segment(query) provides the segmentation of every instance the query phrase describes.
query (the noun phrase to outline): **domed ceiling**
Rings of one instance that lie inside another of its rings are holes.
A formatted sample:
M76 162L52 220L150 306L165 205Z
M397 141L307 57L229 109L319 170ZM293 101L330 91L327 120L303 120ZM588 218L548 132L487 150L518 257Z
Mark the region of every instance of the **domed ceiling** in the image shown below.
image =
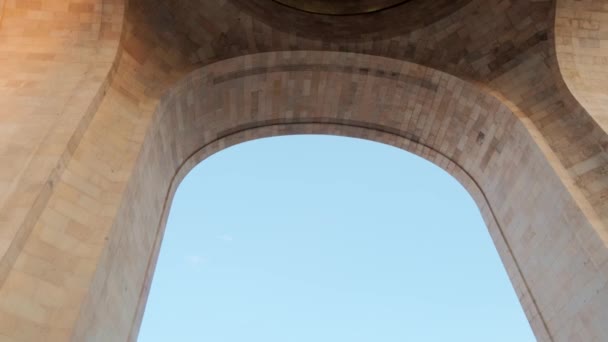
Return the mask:
M318 40L338 42L367 40L372 36L376 39L385 38L408 33L427 26L439 20L458 11L468 4L472 0L230 0L229 2L242 9L251 16L264 22L275 29Z
M410 0L273 0L275 1L289 7L303 11L316 14L335 15L357 15L377 12L397 6L409 1Z

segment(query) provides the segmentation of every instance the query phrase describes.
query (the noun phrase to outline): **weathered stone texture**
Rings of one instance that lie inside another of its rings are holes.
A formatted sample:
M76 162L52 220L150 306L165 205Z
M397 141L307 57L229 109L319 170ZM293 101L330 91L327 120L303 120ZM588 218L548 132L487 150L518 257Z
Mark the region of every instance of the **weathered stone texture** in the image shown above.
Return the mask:
M608 251L606 247L608 214L608 140L605 123L608 93L605 25L608 0L509 1L495 0L432 1L414 0L389 10L365 16L318 16L294 10L267 0L129 0L103 0L0 0L0 73L0 341L135 341L173 192L187 171L207 156L230 145L265 136L310 133L334 134L359 137L398 146L436 163L458 179L475 197L536 336L543 341L608 341Z

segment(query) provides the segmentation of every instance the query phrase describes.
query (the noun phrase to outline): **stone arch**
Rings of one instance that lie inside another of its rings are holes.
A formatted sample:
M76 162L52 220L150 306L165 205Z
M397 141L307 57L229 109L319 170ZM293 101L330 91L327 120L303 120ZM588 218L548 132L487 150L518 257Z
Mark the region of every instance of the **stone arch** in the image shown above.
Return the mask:
M128 167L115 171L112 166L126 157L108 129L130 132L130 121L115 111L98 112L66 174L65 182L73 185L100 177L124 179L124 186L116 186L104 200L117 208L102 222L92 222L87 231L95 230L96 244L102 247L90 266L91 281L81 294L82 304L69 331L75 341L135 340L172 193L184 174L204 157L234 143L279 134L319 133L355 136L391 144L416 153L436 163L461 181L477 201L538 340L573 340L607 336L602 311L608 299L606 271L608 254L593 217L574 188L564 183L564 174L532 127L524 123L503 103L475 86L442 72L410 63L379 57L346 53L301 51L268 53L241 57L212 64L191 74L171 89L162 99L151 118L131 118L150 122L139 155ZM105 164L88 157L88 153L103 157ZM33 241L44 233L45 227L34 233Z
M0 106L4 111L4 121L10 128L0 133L0 145L13 147L14 153L9 150L0 152L4 162L8 164L0 178L0 222L2 229L0 236L0 286L12 267L52 193L52 184L59 181L67 163L87 128L111 82L110 74L118 51L126 0L87 0L76 2L61 2L46 0L25 2L19 1L1 0L0 5L0 38L2 49L2 61L0 65L0 78L4 83L0 100Z
M608 68L608 0L589 0L585 1L567 0L558 0L556 4L555 35L555 46L561 75L571 92L595 120L604 130L608 129Z
M228 143L242 133L244 140L268 134L308 132L377 136L384 142L401 140L400 146L428 146L468 172L487 196L528 286L517 283L517 272L507 268L540 340L607 340L606 322L607 233L606 128L603 121L605 56L605 0L518 1L507 4L499 0L440 1L449 8L422 3L421 22L402 31L400 15L385 37L368 36L366 32L344 30L344 37L303 36L258 13L250 0L169 2L142 0L20 1L0 0L1 83L0 106L3 110L0 140L3 167L0 174L0 339L19 341L104 340L104 333L116 333L111 339L126 339L145 289L145 272L155 237L138 235L138 230L156 232L163 207L162 191L140 203L147 183L167 190L187 146L192 152L209 142ZM205 104L184 90L192 86L216 102ZM409 61L416 64L336 51L348 51ZM188 71L207 65L175 86ZM241 111L226 104L235 95ZM189 124L193 134L175 137ZM287 50L308 50L337 52L276 52ZM136 202L149 209L134 212ZM308 18L302 18L302 30L307 30ZM556 46L549 37L554 25ZM494 23L494 29L485 31L486 23ZM509 253L501 253L508 266ZM556 4L556 24L551 15ZM445 73L470 81L474 86ZM165 121L174 116L182 121Z

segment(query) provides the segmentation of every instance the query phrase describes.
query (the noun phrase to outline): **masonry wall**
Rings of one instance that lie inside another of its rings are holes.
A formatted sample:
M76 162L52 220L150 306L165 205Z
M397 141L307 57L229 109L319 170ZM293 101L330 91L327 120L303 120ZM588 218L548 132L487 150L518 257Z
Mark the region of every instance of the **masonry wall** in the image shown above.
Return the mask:
M124 0L34 1L4 0L0 29L0 340L11 341L117 341L135 338L164 225L163 220L174 189L185 172L197 162L226 145L268 135L318 132L363 137L399 146L430 159L458 178L476 198L531 324L540 340L606 340L606 223L608 219L607 135L602 123L604 94L603 61L606 1L516 1L485 0L417 2L390 13L383 20L367 19L364 24L325 18L308 19L297 12L265 8L253 0L160 2L144 0ZM426 20L394 24L413 13Z
M109 83L108 75L117 51L123 12L117 1L82 1L77 3L50 1L25 1L5 0L0 5L4 9L0 22L0 104L2 119L0 126L0 158L2 166L0 174L0 281L4 280L52 192L53 183L57 181L74 151Z

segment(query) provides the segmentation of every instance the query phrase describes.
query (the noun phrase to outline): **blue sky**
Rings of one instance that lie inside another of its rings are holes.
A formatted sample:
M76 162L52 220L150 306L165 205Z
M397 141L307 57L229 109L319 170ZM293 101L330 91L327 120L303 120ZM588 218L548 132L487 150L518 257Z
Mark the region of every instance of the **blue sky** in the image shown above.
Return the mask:
M256 140L235 146L215 154L194 168L180 185L173 203L138 342L196 341L219 342L293 342L494 341L536 341L477 208L469 194L454 178L430 162L396 148L364 140L330 136L289 136Z

